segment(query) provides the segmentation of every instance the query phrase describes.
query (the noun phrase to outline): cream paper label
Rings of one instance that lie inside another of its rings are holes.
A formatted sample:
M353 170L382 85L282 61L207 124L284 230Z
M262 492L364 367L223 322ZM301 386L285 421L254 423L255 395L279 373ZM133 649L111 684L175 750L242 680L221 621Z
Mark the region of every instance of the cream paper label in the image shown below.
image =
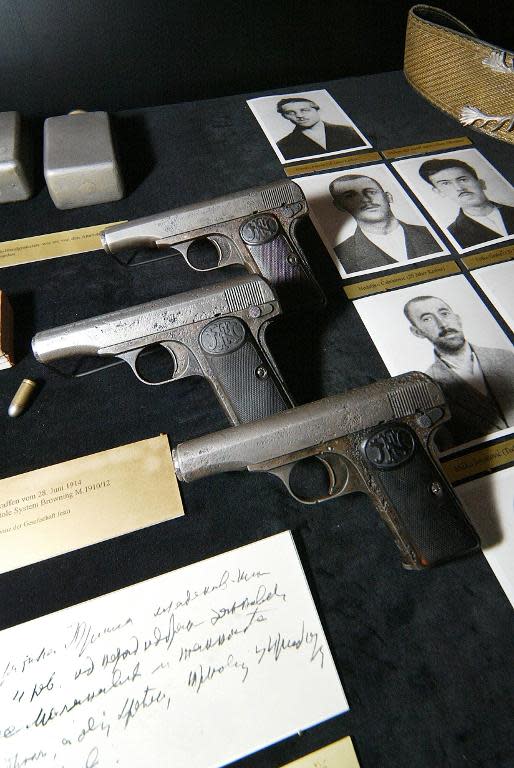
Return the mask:
M99 234L107 228L123 222L112 222L104 224L77 229L29 237L0 243L0 268L59 257L103 249Z
M351 737L348 736L311 753L285 765L281 768L359 768L359 763L355 753Z
M329 158L325 160L306 162L285 166L284 171L289 177L301 174L307 174L326 170L330 170L381 161L381 155L377 152L372 151L353 155L334 158Z
M407 286L426 282L455 274L460 274L460 269L457 263L452 261L433 264L427 267L414 268L399 272L377 276L373 278L345 285L344 290L348 298L352 300L390 291Z
M491 250L463 257L462 261L466 267L470 270L507 261L514 259L514 245L510 245L505 247Z
M472 141L467 137L458 137L455 138L429 142L384 150L381 153L385 159L393 159L418 155L450 149L454 149L459 147L472 146Z
M12 477L0 480L0 573L5 572L173 518L184 515L167 436L156 437L72 460Z

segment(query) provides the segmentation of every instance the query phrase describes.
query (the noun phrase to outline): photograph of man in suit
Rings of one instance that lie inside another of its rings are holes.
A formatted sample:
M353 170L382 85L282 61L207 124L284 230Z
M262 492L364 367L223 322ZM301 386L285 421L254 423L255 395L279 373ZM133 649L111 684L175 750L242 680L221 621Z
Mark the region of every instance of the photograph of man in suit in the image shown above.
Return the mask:
M451 416L438 443L439 449L446 449L482 436L514 425L514 352L510 350L477 346L466 340L460 316L441 298L428 295L420 295L405 303L404 313L410 324L410 332L418 338L428 340L433 346L435 361L425 372L440 384L448 403Z
M448 230L463 249L514 234L514 207L489 200L485 192L486 184L478 175L474 168L464 161L449 157L444 159L436 158L425 161L419 168L419 174L423 180L429 184L435 192L459 206L460 210L455 220L448 226Z
M393 198L376 180L365 175L349 174L334 179L329 186L334 206L339 210L348 213L355 219L357 226L353 235L334 247L336 255L347 273L379 267L441 252L441 247L425 226L409 224L396 218L391 208Z
M293 159L340 151L355 147L363 147L365 143L354 129L347 125L338 125L326 122L321 117L319 105L310 99L302 97L287 97L279 100L276 106L277 111L286 120L294 124L294 130L278 141L277 146L285 159Z

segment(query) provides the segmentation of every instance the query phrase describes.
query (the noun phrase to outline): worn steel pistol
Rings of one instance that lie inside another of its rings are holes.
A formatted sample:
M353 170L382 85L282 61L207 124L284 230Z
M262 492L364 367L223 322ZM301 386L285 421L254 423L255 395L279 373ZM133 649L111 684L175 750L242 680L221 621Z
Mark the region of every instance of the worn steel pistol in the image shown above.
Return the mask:
M65 358L82 356L119 357L130 365L138 379L148 384L162 384L193 375L203 376L209 380L230 422L234 425L259 419L290 407L291 400L266 344L264 331L267 324L280 314L280 305L274 292L264 279L256 275L248 275L196 290L153 301L37 333L32 342L33 353L38 361L49 364ZM159 345L170 354L171 371L166 379L150 380L143 374L141 355L147 349Z
M294 498L303 503L317 503L356 491L364 492L370 496L401 552L403 565L409 569L422 569L473 552L481 545L457 497L434 460L433 436L436 428L450 417L441 388L425 374L413 372L300 406L257 422L227 429L179 444L173 451L173 461L178 479L188 482L217 473L245 469L257 472L269 472L279 477ZM327 490L308 498L300 497L292 487L295 467L307 457L318 457L327 470Z
M325 301L323 293L314 277L296 236L297 225L308 213L307 204L301 188L292 181L281 181L138 219L110 227L100 235L105 250L112 254L144 247L179 251L192 269L199 271L207 271L232 265L241 265L251 273L263 276L276 290L284 311L307 305L322 305ZM216 254L215 265L204 267L193 258L194 245L206 240L213 246Z

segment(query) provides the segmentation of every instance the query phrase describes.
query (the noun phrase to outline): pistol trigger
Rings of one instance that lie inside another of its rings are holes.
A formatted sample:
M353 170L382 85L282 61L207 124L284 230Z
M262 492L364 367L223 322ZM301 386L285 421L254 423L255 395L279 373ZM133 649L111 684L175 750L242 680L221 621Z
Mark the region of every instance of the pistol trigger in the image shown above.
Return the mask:
M315 504L332 498L340 494L343 490L346 483L347 476L347 472L343 471L342 476L332 464L331 460L336 458L332 456L327 457L322 454L317 454L312 457L322 463L327 476L327 486L326 491L310 498L298 495L292 488L290 482L290 477L293 470L299 462L296 461L266 470L280 479L285 486L291 496L297 501L303 504Z
M231 240L224 236L215 234L209 235L207 239L214 244L218 251L218 256L219 260L216 268L224 267L233 264L242 264L244 263L237 250L233 245Z
M171 245L165 241L157 241L156 243L157 247L161 247L165 246L169 249L176 251L181 254L189 265L187 254L190 244L194 241L188 241Z
M284 485L291 496L296 500L301 502L302 500L297 497L293 491L291 487L289 482L291 473L296 463L295 461L291 463L287 464L276 467L267 471L271 474L275 475Z
M321 454L317 456L317 459L322 462L326 470L328 478L328 495L332 496L336 487L337 481L336 474L330 462Z
M174 368L172 380L176 380L187 376L196 375L202 375L202 371L196 359L187 346L178 342L170 341L164 341L160 343L162 347L167 350L172 357L174 362Z
M137 360L140 350L131 350L118 354L117 357L118 357L129 365L137 378L141 381L141 378L138 373L136 364Z

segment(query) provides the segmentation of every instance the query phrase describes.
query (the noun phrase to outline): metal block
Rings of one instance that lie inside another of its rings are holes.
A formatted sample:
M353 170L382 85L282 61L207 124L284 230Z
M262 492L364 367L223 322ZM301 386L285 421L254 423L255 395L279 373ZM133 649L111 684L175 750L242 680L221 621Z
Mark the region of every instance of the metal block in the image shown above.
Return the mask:
M29 167L27 147L22 138L20 114L16 111L0 112L0 203L5 203L25 200L33 194L32 176Z
M44 128L44 174L50 195L57 208L63 209L73 208L118 200L123 197L123 185L113 145L108 113L100 112L75 112L68 115L46 118Z

